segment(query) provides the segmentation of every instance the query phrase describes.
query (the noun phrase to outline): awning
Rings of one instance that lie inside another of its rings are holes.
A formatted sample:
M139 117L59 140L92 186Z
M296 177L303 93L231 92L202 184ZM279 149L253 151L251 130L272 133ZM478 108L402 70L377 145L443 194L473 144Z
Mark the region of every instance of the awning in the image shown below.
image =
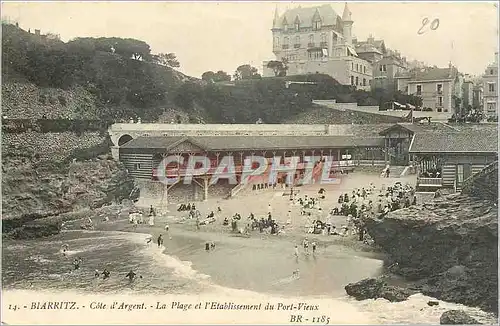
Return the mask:
M358 56L356 52L353 48L349 47L347 47L347 49L352 56L356 56L356 57Z
M411 109L415 109L416 107L410 104L407 104L407 106Z
M328 57L328 49L324 49L324 47L322 50L323 56Z
M405 105L403 105L397 102L394 102L394 106L395 105L399 107L405 107Z

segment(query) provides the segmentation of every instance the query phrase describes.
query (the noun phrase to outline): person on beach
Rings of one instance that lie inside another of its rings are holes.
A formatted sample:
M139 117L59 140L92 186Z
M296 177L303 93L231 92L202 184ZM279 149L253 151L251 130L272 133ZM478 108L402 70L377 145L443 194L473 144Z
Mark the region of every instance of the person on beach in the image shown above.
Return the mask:
M158 247L161 247L163 244L163 239L162 234L160 234L157 240Z
M73 260L74 270L75 270L79 269L82 261L81 258L75 258L74 262Z
M104 269L102 273L103 277L103 279L106 279L110 277L110 272L106 269Z
M316 250L317 247L315 242L312 242L312 253L315 254Z
M299 255L299 250L297 245L295 245L294 252L295 257L298 259Z
M62 248L63 257L64 256L66 256L66 253L69 249L69 245L67 244L63 244L61 248Z
M305 254L308 255L309 253L309 243L307 238L305 238L303 242L303 246Z
M94 275L95 278L99 278L100 276L100 274L98 270L96 268Z
M196 219L196 228L199 232L200 228L200 221L198 217Z
M211 243L207 242L205 244L205 250L208 252L210 249L210 244Z
M129 282L131 282L135 279L136 275L136 273L132 270L130 270L128 274L125 277L129 279Z
M301 270L297 269L292 273L292 277L297 278L301 277L300 276L300 271Z
M151 243L152 243L153 239L154 238L150 237L146 239L146 243L148 246L148 248Z

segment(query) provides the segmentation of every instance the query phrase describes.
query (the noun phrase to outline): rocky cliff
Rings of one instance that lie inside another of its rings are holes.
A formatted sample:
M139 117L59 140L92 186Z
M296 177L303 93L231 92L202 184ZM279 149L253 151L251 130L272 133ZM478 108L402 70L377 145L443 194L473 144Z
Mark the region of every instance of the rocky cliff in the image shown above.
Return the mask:
M444 300L480 307L489 311L498 311L498 245L498 222L497 218L498 210L495 202L463 194L456 194L437 199L421 205L395 211L380 219L376 217L366 220L368 232L378 246L389 254L393 267L390 271L414 280L421 280L421 291L425 294Z

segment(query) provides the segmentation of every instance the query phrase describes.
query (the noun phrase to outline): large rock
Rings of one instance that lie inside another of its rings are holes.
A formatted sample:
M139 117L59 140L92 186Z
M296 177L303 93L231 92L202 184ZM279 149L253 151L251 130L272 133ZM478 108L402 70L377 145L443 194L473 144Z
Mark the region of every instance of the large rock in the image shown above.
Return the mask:
M492 202L462 195L449 195L421 205L395 211L388 214L382 219L375 217L366 219L366 229L377 245L389 254L391 260L396 263L391 271L411 279L420 280L425 279L422 293L441 299L480 307L489 311L496 311L498 306L498 249L497 245L498 233L497 206Z
M355 283L351 283L345 286L345 290L348 295L352 296L358 300L372 299L383 298L388 300L392 302L398 302L406 300L412 293L409 290L395 286L387 285L383 280L371 278L368 278Z
M458 325L463 324L461 325L468 324L482 324L478 322L478 321L471 317L465 312L461 310L448 310L441 315L440 320L440 324L443 325Z

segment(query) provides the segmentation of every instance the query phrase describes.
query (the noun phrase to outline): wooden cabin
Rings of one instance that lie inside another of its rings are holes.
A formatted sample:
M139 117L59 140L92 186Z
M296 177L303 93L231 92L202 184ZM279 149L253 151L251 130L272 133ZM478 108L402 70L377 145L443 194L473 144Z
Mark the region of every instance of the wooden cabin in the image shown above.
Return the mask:
M412 161L417 170L417 190L422 191L434 191L440 188L446 188L461 191L464 181L498 159L498 130L496 125L467 125L457 127L457 130L420 132L415 133L410 145L409 152Z

